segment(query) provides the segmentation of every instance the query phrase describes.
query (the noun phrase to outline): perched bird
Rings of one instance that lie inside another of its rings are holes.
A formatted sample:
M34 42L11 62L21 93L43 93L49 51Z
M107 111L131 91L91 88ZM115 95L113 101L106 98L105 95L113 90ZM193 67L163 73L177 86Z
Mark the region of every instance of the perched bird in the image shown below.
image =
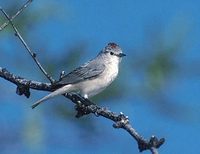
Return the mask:
M91 97L101 92L102 91L113 82L113 80L117 77L119 68L119 64L121 61L122 57L126 56L122 51L122 49L115 43L109 43L106 47L102 49L98 55L93 59L82 65L60 79L60 81L56 82L54 86L56 90L39 100L32 105L33 109L41 103L49 99L58 95L61 95L66 93L75 92L79 94L85 98Z

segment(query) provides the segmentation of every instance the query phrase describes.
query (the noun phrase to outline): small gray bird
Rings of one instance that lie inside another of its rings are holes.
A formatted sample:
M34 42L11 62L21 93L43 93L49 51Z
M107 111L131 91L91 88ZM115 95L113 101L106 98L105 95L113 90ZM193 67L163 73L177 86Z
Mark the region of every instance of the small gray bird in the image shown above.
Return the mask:
M114 43L109 43L95 58L84 64L63 77L59 81L55 83L55 88L56 90L39 100L31 106L34 108L44 101L48 100L48 99L58 95L61 95L67 93L74 92L78 93L85 98L91 97L101 92L102 91L113 82L113 80L117 77L119 68L119 64L121 61L122 57L126 56L118 45Z

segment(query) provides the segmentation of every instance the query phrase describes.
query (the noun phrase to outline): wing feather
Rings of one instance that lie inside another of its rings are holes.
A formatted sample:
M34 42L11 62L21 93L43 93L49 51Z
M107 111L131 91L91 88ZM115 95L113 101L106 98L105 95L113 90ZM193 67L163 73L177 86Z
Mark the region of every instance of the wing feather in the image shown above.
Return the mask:
M98 64L98 65L93 63L93 61L89 61L91 62L84 64L84 65L77 68L68 74L64 76L61 80L56 83L56 85L61 85L72 84L80 82L84 80L89 80L94 78L100 75L105 69L105 65L103 64Z

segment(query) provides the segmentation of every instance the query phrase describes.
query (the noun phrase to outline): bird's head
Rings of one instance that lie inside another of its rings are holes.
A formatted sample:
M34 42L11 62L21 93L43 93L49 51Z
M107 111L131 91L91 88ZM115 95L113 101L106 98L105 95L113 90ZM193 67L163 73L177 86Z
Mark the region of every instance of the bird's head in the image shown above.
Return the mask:
M122 49L115 43L108 43L108 45L99 53L108 59L116 59L117 61L121 61L122 57L126 56L122 51Z

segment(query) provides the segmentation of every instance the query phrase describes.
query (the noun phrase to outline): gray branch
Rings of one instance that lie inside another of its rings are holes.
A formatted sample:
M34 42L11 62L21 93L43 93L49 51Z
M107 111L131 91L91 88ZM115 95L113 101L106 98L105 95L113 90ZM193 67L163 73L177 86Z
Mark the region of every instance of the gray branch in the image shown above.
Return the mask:
M127 131L136 141L138 145L139 151L141 152L145 150L150 150L152 154L158 154L158 153L157 149L165 142L164 138L158 139L156 138L158 137L153 136L148 140L144 139L132 126L129 120L127 115L126 117L123 113L117 114L113 112L106 108L97 106L97 105L89 100L82 97L78 95L69 93L64 95L64 96L72 101L76 106L77 113L75 117L79 118L85 115L92 113L96 116L101 116L111 120L114 122L113 127L116 128L121 128ZM36 81L29 80L19 76L14 75L4 68L0 68L0 77L16 85L17 87L16 93L19 95L24 95L27 97L31 96L30 95L30 89L40 90L45 91L53 91L52 84L48 83L44 83Z

